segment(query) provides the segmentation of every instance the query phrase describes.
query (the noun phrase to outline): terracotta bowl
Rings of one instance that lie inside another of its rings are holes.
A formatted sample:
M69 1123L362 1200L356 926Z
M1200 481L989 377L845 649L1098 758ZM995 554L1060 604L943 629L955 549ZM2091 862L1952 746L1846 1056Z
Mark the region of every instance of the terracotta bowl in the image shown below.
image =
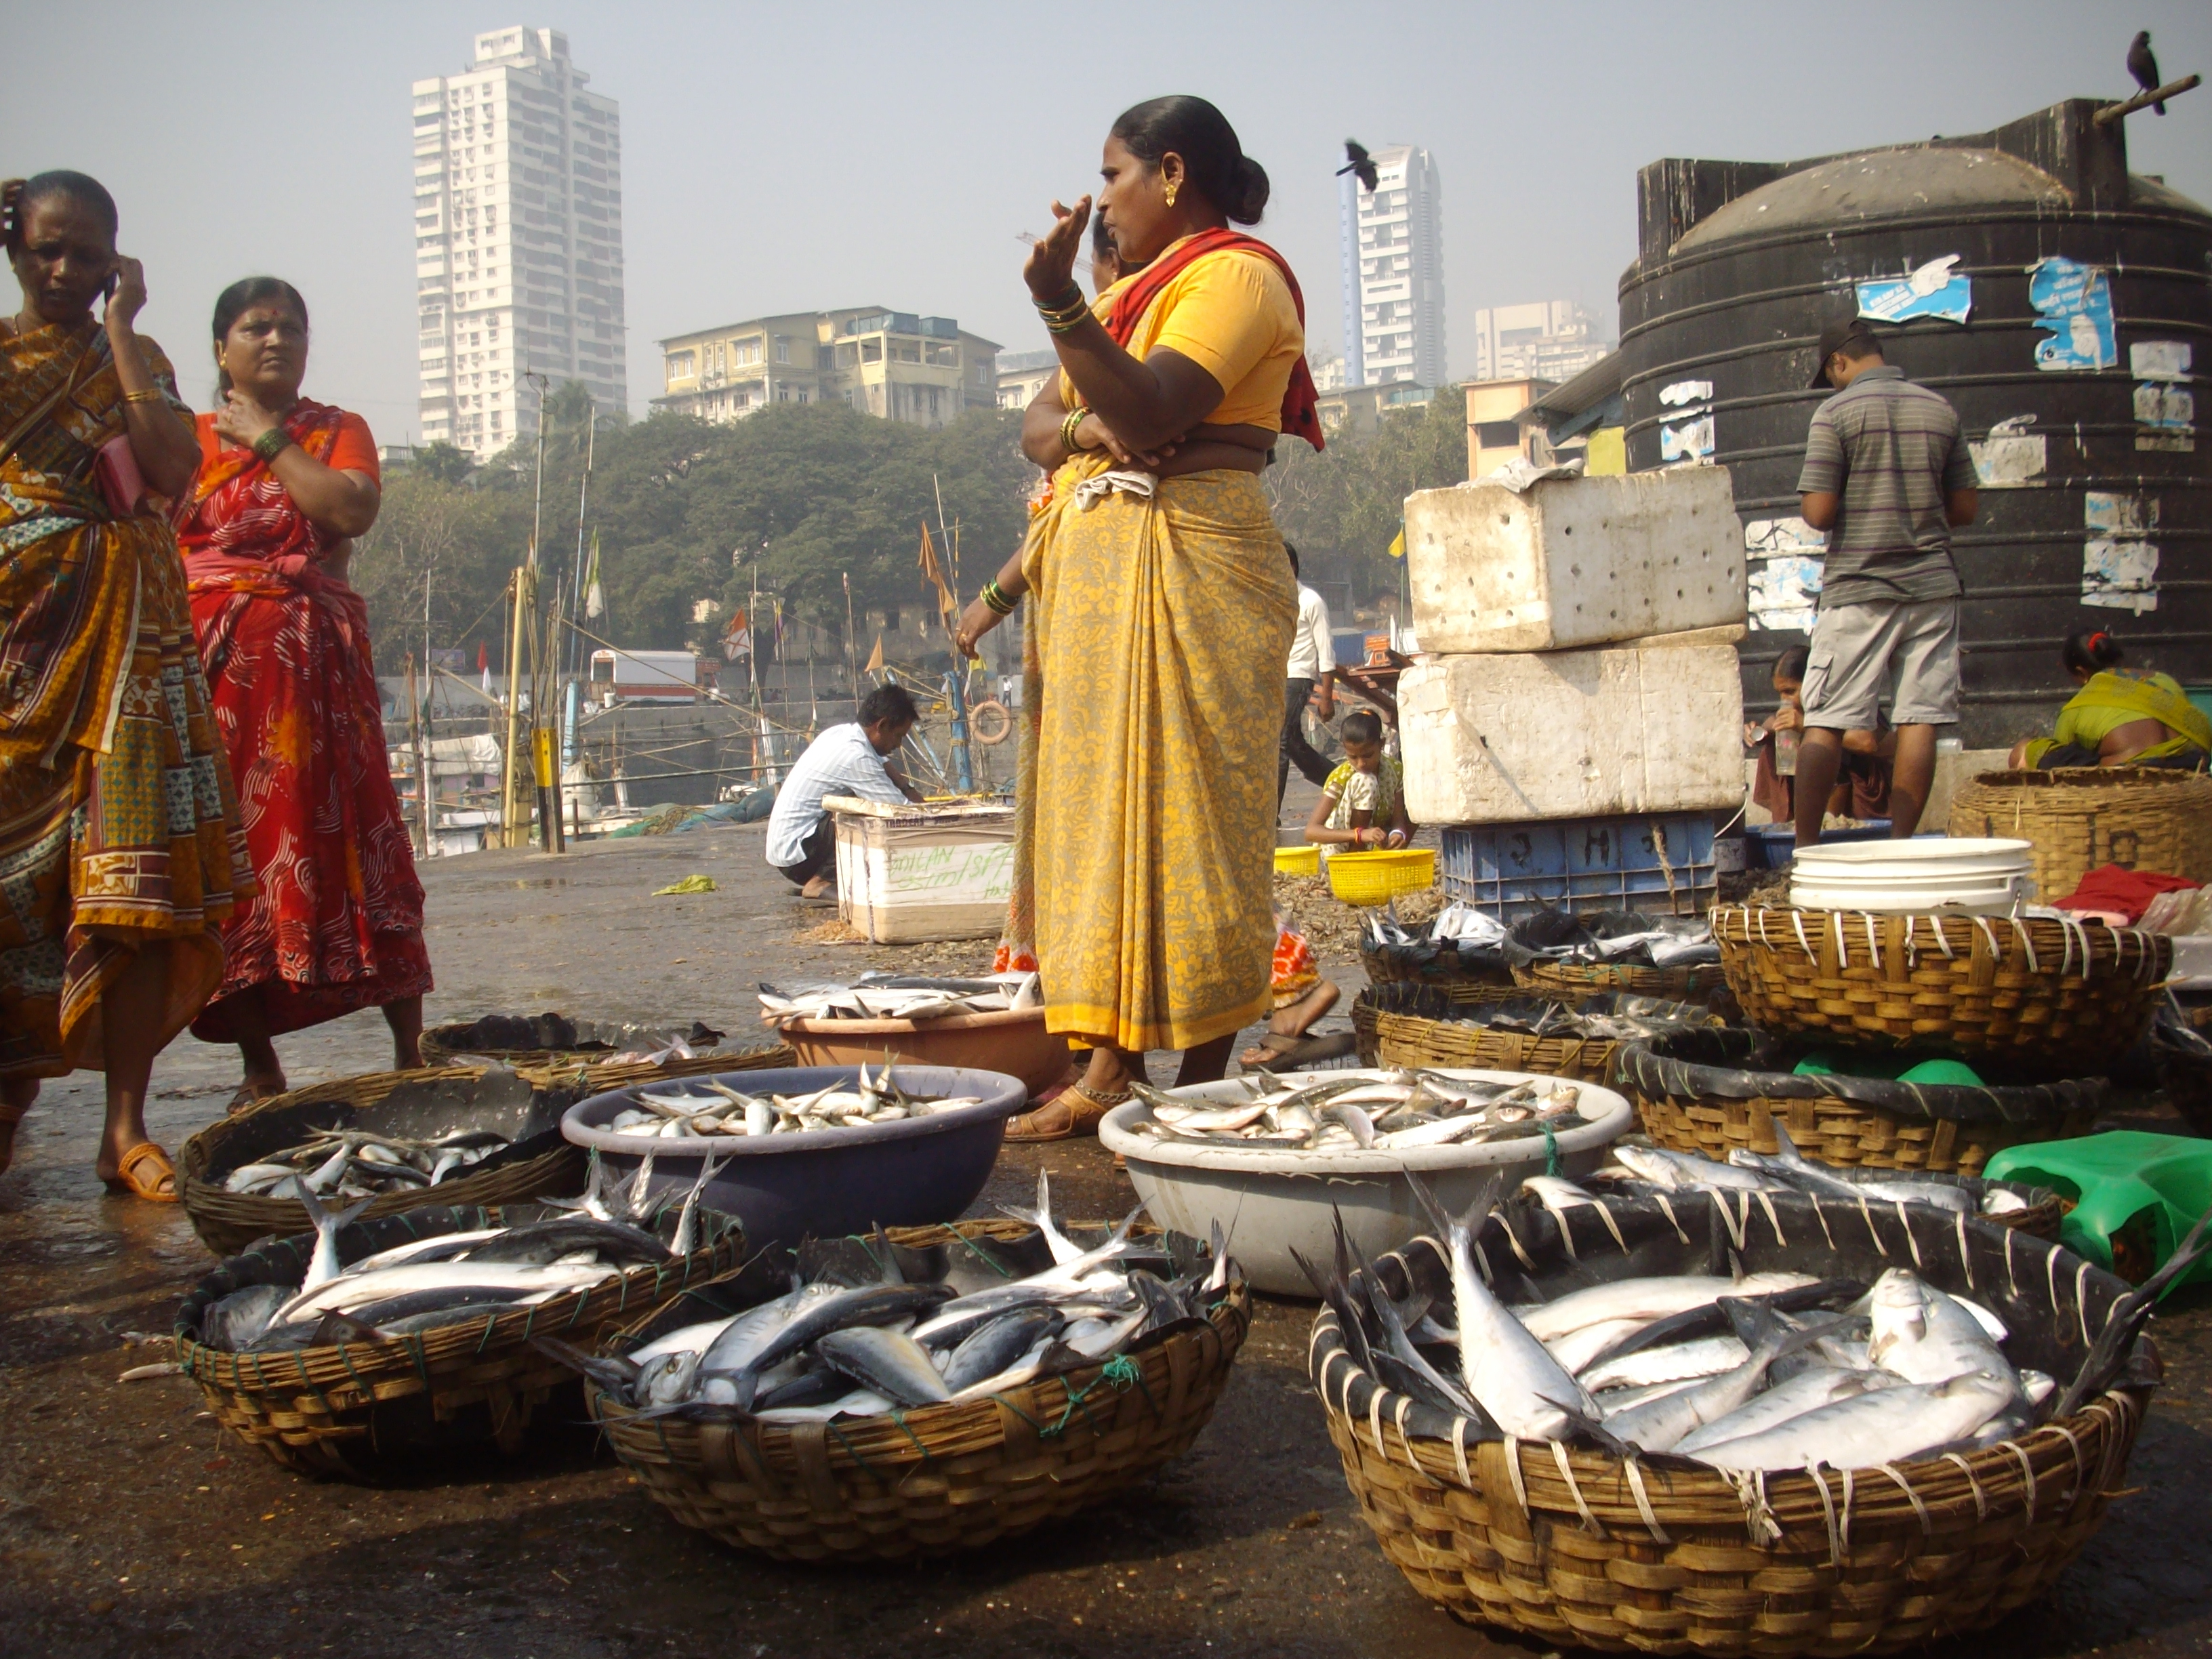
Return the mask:
M924 1022L895 1019L798 1020L781 1027L781 1036L794 1048L800 1066L874 1064L892 1057L915 1064L998 1072L1020 1079L1033 1098L1062 1081L1071 1063L1066 1038L1047 1032L1042 1006L1028 1009L958 1015Z

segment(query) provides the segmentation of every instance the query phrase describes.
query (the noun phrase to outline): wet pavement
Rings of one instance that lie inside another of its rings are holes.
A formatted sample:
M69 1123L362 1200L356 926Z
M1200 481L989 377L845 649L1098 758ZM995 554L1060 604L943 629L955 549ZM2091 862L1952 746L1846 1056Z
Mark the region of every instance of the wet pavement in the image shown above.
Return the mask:
M90 1172L100 1115L96 1076L52 1084L21 1131L16 1165L0 1180L0 1653L93 1656L489 1655L585 1659L705 1651L736 1656L1375 1656L1543 1655L1546 1646L1486 1635L1430 1608L1382 1559L1350 1499L1304 1371L1310 1306L1264 1299L1217 1413L1189 1455L1085 1516L967 1559L860 1569L787 1568L738 1553L669 1522L580 1426L554 1426L519 1458L451 1457L410 1484L371 1487L301 1479L219 1431L191 1385L173 1376L121 1384L123 1371L159 1359L176 1299L212 1261L178 1210L106 1197ZM504 852L428 864L436 1021L552 1006L613 1019L701 1018L736 1036L757 1030L755 982L894 965L911 953L796 941L828 913L797 909L784 883L762 865L759 827L587 846L563 860ZM2212 1476L2212 1300L2199 1295L2156 1327L2169 1374L2109 1522L2048 1600L1954 1652L2040 1656L2195 1653L2212 1645L2212 1557L2198 1485ZM1008 1150L975 1213L1033 1195L1036 1170L1049 1168L1063 1217L1124 1214L1134 1194L1093 1141ZM183 1039L156 1066L151 1127L173 1148L222 1109L237 1079L236 1055ZM373 1012L278 1040L294 1085L389 1065L389 1040ZM715 877L717 893L655 900L651 890L695 872ZM932 972L980 960L981 946L932 950Z

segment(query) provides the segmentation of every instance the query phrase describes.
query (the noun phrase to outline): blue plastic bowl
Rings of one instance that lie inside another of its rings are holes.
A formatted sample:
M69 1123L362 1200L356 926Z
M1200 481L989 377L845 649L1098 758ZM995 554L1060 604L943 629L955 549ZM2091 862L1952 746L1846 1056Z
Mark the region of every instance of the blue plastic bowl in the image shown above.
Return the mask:
M750 1250L776 1242L793 1246L804 1238L843 1237L874 1227L942 1224L957 1218L981 1192L997 1158L1006 1119L1026 1105L1027 1088L1002 1073L900 1065L896 1080L908 1092L928 1097L977 1097L980 1104L945 1114L855 1128L761 1138L714 1137L650 1139L613 1133L605 1127L644 1091L703 1092L703 1079L662 1079L596 1096L571 1107L562 1121L562 1133L572 1144L598 1152L609 1179L629 1181L649 1147L653 1159L651 1194L686 1193L697 1180L699 1160L712 1153L718 1164L702 1198L705 1207L741 1218ZM715 1079L746 1094L800 1094L858 1079L856 1066L728 1073Z

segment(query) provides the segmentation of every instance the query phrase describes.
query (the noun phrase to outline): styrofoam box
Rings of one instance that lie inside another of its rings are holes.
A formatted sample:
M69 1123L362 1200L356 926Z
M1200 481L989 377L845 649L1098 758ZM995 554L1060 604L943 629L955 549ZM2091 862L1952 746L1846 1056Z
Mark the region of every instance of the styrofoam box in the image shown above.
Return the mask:
M1425 650L1443 653L1489 653L1568 649L1737 623L1747 618L1742 532L1724 467L1695 466L1615 476L1547 479L1517 495L1502 484L1477 483L1415 493L1404 504L1413 623Z
M1736 807L1742 798L1741 694L1736 653L1730 645L1715 644L1498 655L1467 654L1419 660L1403 672L1398 688L1407 805L1414 822L1432 824L1489 823Z
M1014 813L1010 805L984 803L899 805L832 796L823 803L836 822L836 870L840 915L846 922L873 942L893 943L995 937L1003 931L1012 889Z

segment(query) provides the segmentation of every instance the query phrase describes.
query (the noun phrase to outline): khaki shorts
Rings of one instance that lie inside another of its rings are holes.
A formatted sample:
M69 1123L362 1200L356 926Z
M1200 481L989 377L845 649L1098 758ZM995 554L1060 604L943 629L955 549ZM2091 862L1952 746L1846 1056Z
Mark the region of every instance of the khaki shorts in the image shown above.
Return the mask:
M1813 631L1802 693L1806 726L1837 730L1875 730L1881 694L1889 691L1892 725L1951 725L1959 720L1960 687L1958 599L1946 599L1911 603L1881 601L1820 610Z

